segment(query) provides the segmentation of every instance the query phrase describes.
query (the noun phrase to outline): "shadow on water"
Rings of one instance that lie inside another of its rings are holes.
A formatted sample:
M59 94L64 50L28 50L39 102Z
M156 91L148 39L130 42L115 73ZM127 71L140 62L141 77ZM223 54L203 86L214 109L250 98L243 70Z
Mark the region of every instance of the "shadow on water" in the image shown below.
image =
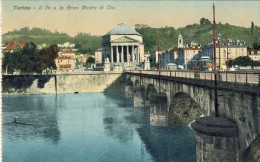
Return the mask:
M29 140L33 138L38 138L40 137L52 142L52 143L57 144L60 139L60 132L58 124L57 113L57 98L53 95L15 95L9 96L3 96L3 105L2 109L3 113L3 121L2 123L4 128L3 131L3 136L12 140L16 140L20 138ZM32 123L33 126L29 125L17 124L14 123L14 118L17 114L18 120L27 123Z
M105 109L105 113L103 115L103 123L107 134L112 137L117 139L121 142L126 142L133 138L134 130L139 135L144 145L140 149L144 149L149 152L156 161L178 161L191 162L196 161L196 151L195 134L188 126L176 127L155 127L150 125L150 112L149 108L137 108L133 107L132 99L125 96L124 93L106 93L106 97L112 99L121 109ZM122 116L118 116L119 113ZM121 112L124 111L124 113Z
M104 93L119 92L124 92L125 84L126 80L125 82L126 75L124 74L123 74L118 78L110 85L104 90Z

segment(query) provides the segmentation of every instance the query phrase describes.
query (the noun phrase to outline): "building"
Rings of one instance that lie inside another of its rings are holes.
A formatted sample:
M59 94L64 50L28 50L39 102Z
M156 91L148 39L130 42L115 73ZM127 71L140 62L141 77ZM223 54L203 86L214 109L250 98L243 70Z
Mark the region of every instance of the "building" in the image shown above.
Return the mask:
M260 50L250 50L249 52L248 50L248 55L252 60L256 61L260 61Z
M72 44L68 42L66 42L62 44L58 44L58 47L61 48L74 48L75 46L75 44Z
M167 69L167 65L169 64L172 65L175 61L173 55L173 53L162 53L160 56L160 68L163 69Z
M150 26L145 24L135 24L135 29L149 28L150 28Z
M75 59L76 55L74 54L76 53L69 49L63 49L59 51L58 54L59 56L70 57L74 59Z
M197 45L187 45L187 46L178 51L178 64L180 65L184 65L186 67L188 62L194 58L201 50L201 47Z
M5 52L10 52L11 53L17 50L22 49L26 46L26 41L23 41L19 42L9 42L5 43L2 47L2 50Z
M172 55L174 62L178 65L185 65L183 66L187 67L187 63L191 60L201 51L201 47L197 43L191 42L190 44L184 45L183 37L179 34L177 40L178 38L178 43L176 48L170 49L168 53L174 54Z
M55 60L55 65L56 63L57 70L66 71L70 71L74 69L76 64L75 59L72 58L67 56L58 56Z
M98 49L95 53L95 64L101 64L102 62L102 49Z
M183 38L179 33L178 38L178 44L177 42L178 46L176 47L180 48L183 48Z
M216 63L219 68L224 70L226 69L228 65L228 61L236 58L242 56L247 56L247 47L245 44L245 42L240 42L239 40L235 41L236 40L227 39L229 40L220 40L216 42ZM214 59L213 52L213 43L209 43L209 44L203 47L201 52L199 54L200 57L207 56L212 60Z
M113 71L114 66L121 66L123 70L124 69L129 68L134 68L138 65L140 64L144 57L144 48L143 39L141 35L133 29L129 27L125 24L121 23L122 24L118 24L113 28L106 33L102 38L102 63L103 63L108 59L111 64L111 68Z

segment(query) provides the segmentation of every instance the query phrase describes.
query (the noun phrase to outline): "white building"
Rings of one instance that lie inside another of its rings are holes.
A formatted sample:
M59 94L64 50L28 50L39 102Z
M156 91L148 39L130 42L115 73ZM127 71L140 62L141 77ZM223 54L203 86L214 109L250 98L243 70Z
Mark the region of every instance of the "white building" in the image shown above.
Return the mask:
M101 64L102 62L102 49L98 49L95 53L95 63L97 64Z
M121 66L123 69L128 68L135 68L144 58L144 46L142 36L137 32L133 29L129 27L125 24L121 23L122 24L118 24L113 28L106 33L102 38L102 63L108 58L110 63L111 63L112 70L114 66Z

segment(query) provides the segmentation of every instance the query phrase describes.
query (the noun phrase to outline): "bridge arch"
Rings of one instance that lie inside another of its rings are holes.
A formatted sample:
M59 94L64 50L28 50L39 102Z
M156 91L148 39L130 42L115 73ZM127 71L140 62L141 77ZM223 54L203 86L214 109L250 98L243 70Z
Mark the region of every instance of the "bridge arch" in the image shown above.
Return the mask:
M157 93L155 86L153 84L149 84L147 87L145 93L146 91L145 96L145 101L146 105L150 105L150 97L155 94Z
M137 86L138 86L140 82L138 81L140 80L135 80L134 85Z
M169 108L168 119L169 125L187 125L194 120L202 115L205 115L206 113L204 109L188 94L183 92L179 92L175 94L171 100L171 102Z
M132 82L130 77L129 76L126 80L126 86L133 86L134 85L133 82Z

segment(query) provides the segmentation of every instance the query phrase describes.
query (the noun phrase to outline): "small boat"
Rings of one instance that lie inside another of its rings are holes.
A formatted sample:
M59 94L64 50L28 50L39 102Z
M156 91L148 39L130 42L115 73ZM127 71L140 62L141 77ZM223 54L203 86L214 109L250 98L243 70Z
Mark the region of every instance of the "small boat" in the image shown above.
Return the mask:
M74 94L78 94L80 92L74 92Z
M18 116L16 114L14 121L15 124L19 124L28 125L33 125L33 124L29 122L20 121L16 120L18 119Z
M13 123L18 124L28 125L32 125L34 124L26 122L20 121L16 121Z

